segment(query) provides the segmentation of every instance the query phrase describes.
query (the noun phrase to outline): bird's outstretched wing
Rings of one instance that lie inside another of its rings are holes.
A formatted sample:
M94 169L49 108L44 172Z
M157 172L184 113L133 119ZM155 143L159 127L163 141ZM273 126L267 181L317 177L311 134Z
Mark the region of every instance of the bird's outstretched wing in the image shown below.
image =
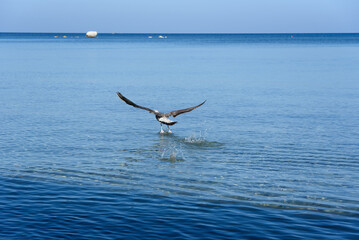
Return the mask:
M168 113L165 114L166 117L172 116L175 117L181 114L189 112L203 105L206 101L205 101L200 104L196 106L184 109L172 111Z
M143 107L136 104L122 95L120 92L117 92L117 94L121 100L122 100L129 105L130 105L137 108L143 109L155 114L155 111L149 108Z

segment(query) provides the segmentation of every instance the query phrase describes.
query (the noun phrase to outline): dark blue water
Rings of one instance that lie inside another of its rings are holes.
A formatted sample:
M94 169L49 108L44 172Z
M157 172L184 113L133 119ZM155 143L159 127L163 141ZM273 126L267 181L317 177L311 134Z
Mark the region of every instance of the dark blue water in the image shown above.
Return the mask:
M259 34L255 35L163 34L167 39L159 39L157 34L100 34L94 39L86 39L83 34L37 34L0 33L0 239L7 239L236 239L358 239L359 233L359 34ZM117 98L117 90L138 104L163 111L169 111L198 104L207 99L206 104L192 112L178 116L172 134L159 135L160 126L149 112L130 107Z

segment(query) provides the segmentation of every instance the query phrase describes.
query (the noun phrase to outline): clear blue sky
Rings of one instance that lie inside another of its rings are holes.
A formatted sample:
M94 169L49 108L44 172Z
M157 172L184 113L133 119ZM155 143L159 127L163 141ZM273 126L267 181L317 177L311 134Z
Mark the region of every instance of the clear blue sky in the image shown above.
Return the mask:
M89 30L94 30L99 32L138 33L265 33L305 32L309 33L316 32L359 32L359 0L97 0L0 0L0 32L85 32Z

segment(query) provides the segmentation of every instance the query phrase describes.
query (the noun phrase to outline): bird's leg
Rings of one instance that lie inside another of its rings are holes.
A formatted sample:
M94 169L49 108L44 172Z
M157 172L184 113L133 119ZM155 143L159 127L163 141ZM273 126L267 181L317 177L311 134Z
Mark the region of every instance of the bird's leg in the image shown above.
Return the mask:
M167 125L168 131L168 133L172 133L172 132L169 127L169 125Z
M161 129L160 133L162 134L165 133L163 129L162 128L162 122L161 124Z

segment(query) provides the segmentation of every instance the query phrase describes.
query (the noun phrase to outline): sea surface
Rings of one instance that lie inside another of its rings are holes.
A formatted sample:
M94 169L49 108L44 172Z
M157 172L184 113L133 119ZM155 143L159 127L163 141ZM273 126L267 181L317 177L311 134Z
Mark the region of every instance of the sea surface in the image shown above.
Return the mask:
M97 38L86 38L83 33L0 33L0 239L317 239L359 239L359 34L162 34L163 38L158 38L159 34L99 34ZM200 108L175 118L178 123L171 128L173 134L159 134L160 125L151 113L127 105L117 97L116 90L139 105L165 112L193 106L207 100Z

